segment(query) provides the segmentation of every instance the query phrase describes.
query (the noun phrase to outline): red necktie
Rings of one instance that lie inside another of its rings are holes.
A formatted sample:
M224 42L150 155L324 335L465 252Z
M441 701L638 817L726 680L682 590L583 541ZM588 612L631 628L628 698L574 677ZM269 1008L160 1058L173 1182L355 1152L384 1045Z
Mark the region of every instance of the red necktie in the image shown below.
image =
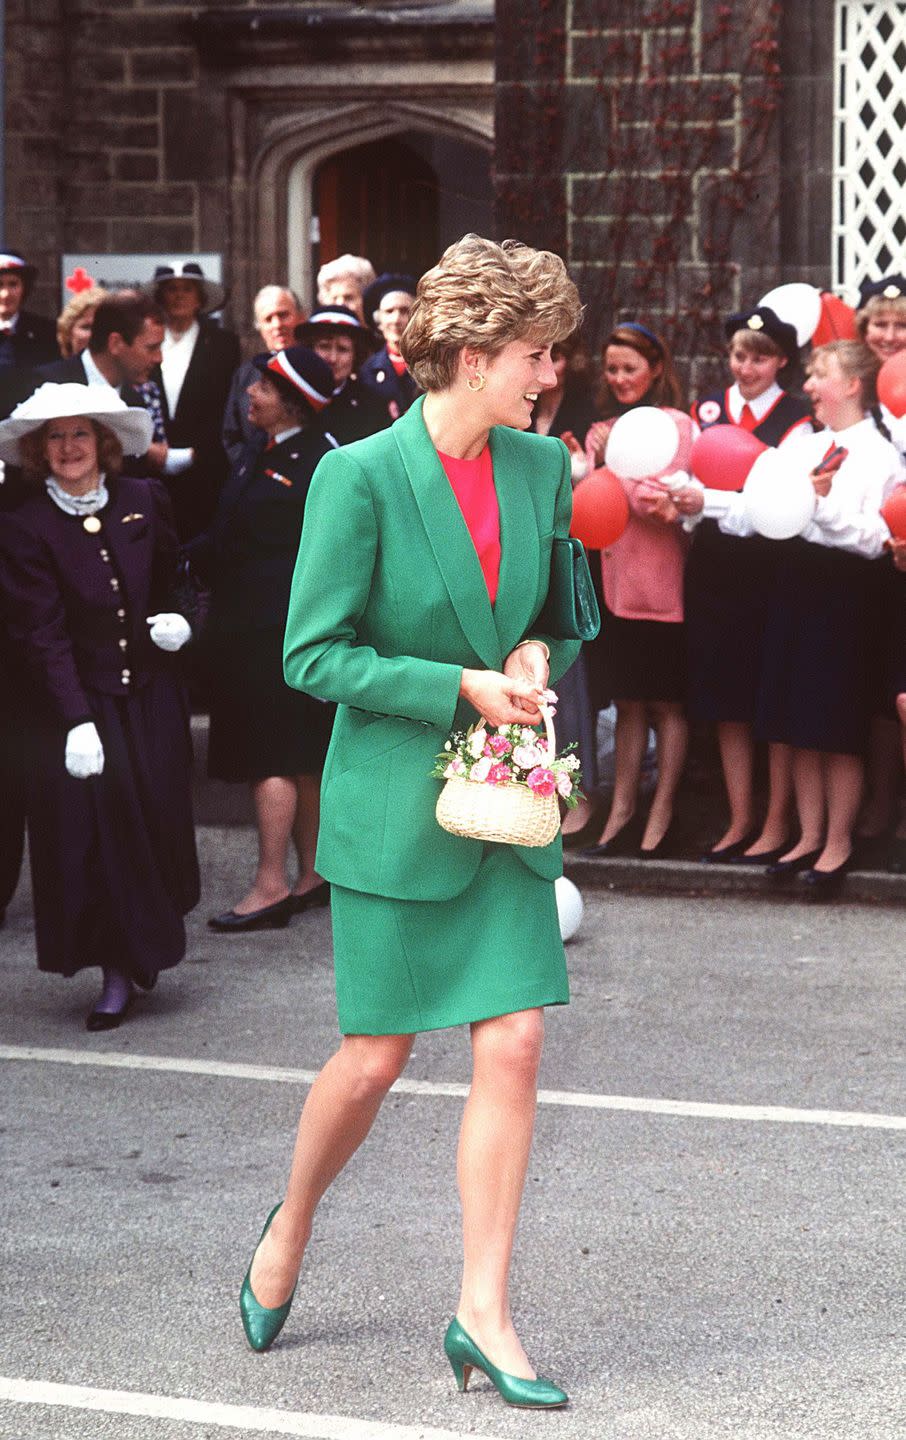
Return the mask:
M753 432L758 423L756 418L748 403L745 403L740 414L739 425L748 432Z

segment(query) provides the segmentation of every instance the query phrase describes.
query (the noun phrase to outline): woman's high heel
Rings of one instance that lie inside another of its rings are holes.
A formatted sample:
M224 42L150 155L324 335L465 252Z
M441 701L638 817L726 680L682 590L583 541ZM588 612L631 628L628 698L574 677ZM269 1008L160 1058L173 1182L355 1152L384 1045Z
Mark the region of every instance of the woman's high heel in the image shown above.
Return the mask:
M267 1350L279 1334L288 1316L295 1293L295 1286L288 1300L279 1306L271 1308L261 1305L256 1299L252 1291L250 1280L252 1264L250 1264L240 1291L239 1306L244 1331L250 1347L259 1353ZM270 1213L260 1236L259 1247L280 1207L279 1203Z
M562 1407L568 1403L568 1396L550 1381L540 1377L533 1380L509 1375L495 1367L475 1344L455 1317L447 1329L444 1340L445 1353L450 1361L459 1390L465 1392L473 1369L480 1369L493 1384L506 1403L520 1408L549 1408Z

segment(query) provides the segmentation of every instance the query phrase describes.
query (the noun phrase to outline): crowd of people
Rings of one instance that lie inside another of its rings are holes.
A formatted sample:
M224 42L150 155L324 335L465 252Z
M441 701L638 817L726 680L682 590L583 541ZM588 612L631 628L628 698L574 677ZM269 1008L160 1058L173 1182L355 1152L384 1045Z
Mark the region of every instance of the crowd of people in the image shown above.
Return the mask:
M264 285L253 302L260 352L242 361L239 340L217 320L226 292L193 261L161 267L145 287L108 293L92 283L67 302L55 325L27 309L36 273L21 254L0 254L0 452L5 465L0 543L3 794L0 816L0 914L17 884L28 812L39 966L65 976L100 964L104 988L87 1021L96 1030L121 1024L135 993L184 954L183 917L199 897L189 804L189 703L210 713L209 775L252 788L258 856L248 889L207 922L218 934L286 926L295 914L330 902L330 887L316 868L321 775L333 727L334 705L288 687L282 670L284 627L310 481L324 455L393 426L423 393L402 353L417 280L347 254L322 267L311 313L285 284ZM774 882L798 875L811 895L832 895L848 868L870 855L906 871L906 825L899 812L906 685L902 638L904 546L891 540L879 508L903 474L906 427L876 402L879 364L906 347L906 278L890 276L862 287L856 339L803 351L794 326L763 304L727 317L727 384L701 397L684 396L667 340L636 318L614 324L595 365L579 329L552 345L553 382L538 389L528 428L566 442L575 483L604 464L613 422L639 406L662 408L677 424L678 448L665 472L624 483L630 520L620 540L591 556L603 626L559 684L560 735L580 750L587 797L564 821L564 843L591 856L676 854L677 802L692 727L715 735L725 786L727 822L702 861L762 866ZM714 424L742 427L810 475L815 489L814 521L794 540L770 541L755 533L742 495L706 489L689 474L694 438ZM598 777L597 716L615 707L614 783ZM654 793L642 806L643 767L654 734Z

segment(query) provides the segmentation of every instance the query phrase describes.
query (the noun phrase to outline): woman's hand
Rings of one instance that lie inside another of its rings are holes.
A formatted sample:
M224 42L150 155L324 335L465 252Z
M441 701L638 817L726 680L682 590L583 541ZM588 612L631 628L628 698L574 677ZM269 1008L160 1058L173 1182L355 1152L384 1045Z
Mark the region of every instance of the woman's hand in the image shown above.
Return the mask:
M516 647L505 660L503 674L514 679L523 679L540 686L542 690L547 688L549 677L549 656L546 646L538 642L528 641Z
M70 729L66 736L65 751L65 767L68 774L74 778L87 778L102 774L104 766L104 749L94 722L83 722Z
M906 571L906 540L902 539L892 538L886 542L886 547L891 554L894 566L901 571Z
M524 672L514 675L489 670L485 671L463 669L460 693L492 726L511 724L535 725L542 720L540 704L546 685L526 677ZM513 652L506 663L512 662L517 652Z
M692 516L700 513L704 506L704 492L699 486L689 485L673 493L672 498L678 512L683 516Z
M613 425L613 420L594 422L589 428L586 437L586 451L593 455L595 466L603 465L607 440Z
M831 492L833 475L838 471L847 457L848 452L842 446L836 453L822 461L810 474L815 493L820 499L825 497Z
M170 652L176 652L191 639L192 633L190 625L183 615L176 612L165 612L147 617L147 623L150 628L149 632L152 642L160 649Z

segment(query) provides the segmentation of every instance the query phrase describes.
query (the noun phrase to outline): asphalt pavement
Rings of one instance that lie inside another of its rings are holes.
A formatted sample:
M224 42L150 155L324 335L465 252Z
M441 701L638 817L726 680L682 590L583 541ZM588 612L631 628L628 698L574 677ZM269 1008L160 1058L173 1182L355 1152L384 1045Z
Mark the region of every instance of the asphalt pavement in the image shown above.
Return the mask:
M465 1030L419 1036L403 1086L389 1097L370 1138L324 1201L291 1316L273 1351L257 1356L246 1348L236 1311L239 1286L265 1215L280 1195L306 1081L337 1044L328 914L299 916L288 930L243 937L214 936L204 920L240 895L254 840L245 828L207 827L200 832L205 898L190 922L189 953L116 1033L89 1036L82 1023L97 990L94 972L68 982L36 972L27 886L21 886L0 936L0 1058L3 1156L0 1315L0 1436L5 1440L193 1440L286 1434L333 1440L506 1440L556 1432L560 1440L898 1440L906 1434L906 1250L902 1204L906 1138L903 919L896 905L843 903L817 907L750 894L696 893L646 866L646 890L634 893L630 873L571 870L586 899L582 927L568 947L573 1003L548 1012L542 1098L512 1281L516 1320L535 1364L570 1392L570 1409L545 1415L508 1410L481 1376L460 1396L440 1346L459 1288L455 1145L470 1060Z

